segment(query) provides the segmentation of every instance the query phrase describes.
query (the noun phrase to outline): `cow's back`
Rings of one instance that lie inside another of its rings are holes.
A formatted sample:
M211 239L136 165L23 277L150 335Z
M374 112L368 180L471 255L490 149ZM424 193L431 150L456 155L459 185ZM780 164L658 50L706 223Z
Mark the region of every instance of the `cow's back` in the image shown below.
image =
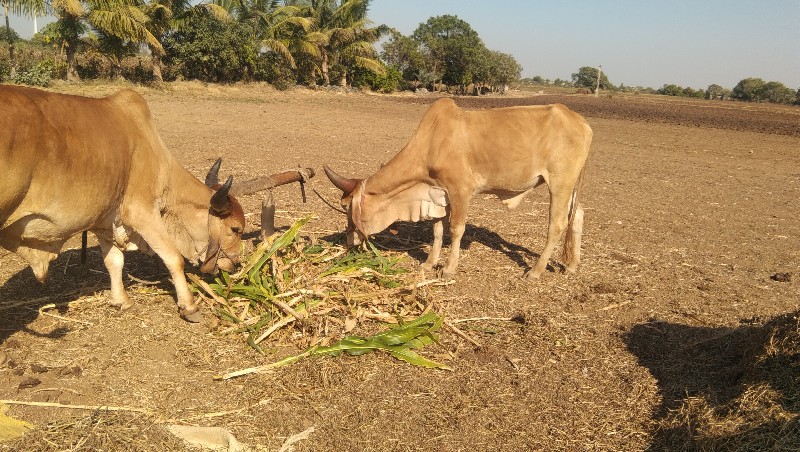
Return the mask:
M131 177L131 166L138 152L152 153L153 139L142 130L152 129L147 108L140 96L131 91L124 91L108 98L97 99L52 93L25 87L0 86L0 102L4 107L0 112L0 168L4 169L0 181L0 232L8 243L9 236L20 235L19 239L59 242L112 216L124 196Z
M453 137L448 154L463 152L471 171L478 180L478 185L484 189L524 190L536 184L540 175L548 179L549 173L579 170L587 158L593 133L583 117L561 104L539 106L524 106L472 111L460 110L459 115L448 125L443 125Z

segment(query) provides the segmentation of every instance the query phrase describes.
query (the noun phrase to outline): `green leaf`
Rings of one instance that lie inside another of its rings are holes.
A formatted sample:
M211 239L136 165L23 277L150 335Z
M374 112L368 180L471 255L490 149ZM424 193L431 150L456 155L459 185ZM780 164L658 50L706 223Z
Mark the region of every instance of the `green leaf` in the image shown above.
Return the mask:
M394 357L410 364L430 368L437 368L447 370L453 370L449 366L430 360L416 353L413 349L420 349L438 339L435 333L441 326L442 318L431 311L410 322L396 326L368 338L356 336L348 336L330 346L314 346L295 356L284 359L284 361L296 362L301 357L317 355L338 356L343 352L354 357L378 350L385 351Z

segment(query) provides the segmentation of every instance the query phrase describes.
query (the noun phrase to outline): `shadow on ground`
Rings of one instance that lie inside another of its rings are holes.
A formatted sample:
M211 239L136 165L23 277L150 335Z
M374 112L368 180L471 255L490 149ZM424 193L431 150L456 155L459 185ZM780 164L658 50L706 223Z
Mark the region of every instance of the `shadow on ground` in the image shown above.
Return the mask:
M16 332L21 330L39 336L58 338L66 334L68 330L58 328L45 334L28 329L28 325L39 316L39 309L49 304L56 304L59 312L63 315L68 309L67 304L84 296L109 289L110 283L107 271L103 263L99 246L88 248L86 264L82 265L80 261L80 249L66 250L50 263L49 278L43 283L38 283L30 267L26 267L12 276L0 286L0 344ZM174 288L168 279L169 274L166 268L158 257L145 255L138 252L126 252L123 279L126 288L137 282L130 277L143 281L152 281L155 288L175 294Z
M407 222L398 222L383 232L374 236L374 240L385 248L395 250L405 250L414 259L422 264L427 259L429 247L433 240L432 223L428 222L413 223ZM507 241L497 233L488 229L472 225L468 223L461 241L461 249L468 249L476 242L505 255L524 271L530 270L530 266L540 255L523 246ZM449 234L445 228L442 259L439 260L441 265L444 261L446 249L451 245ZM343 233L328 237L334 241L339 240L344 243Z
M723 449L748 450L800 448L800 310L764 322L760 319L744 319L738 328L697 327L658 321L636 325L624 336L627 347L657 380L663 403L654 413L654 431L651 450L700 450Z

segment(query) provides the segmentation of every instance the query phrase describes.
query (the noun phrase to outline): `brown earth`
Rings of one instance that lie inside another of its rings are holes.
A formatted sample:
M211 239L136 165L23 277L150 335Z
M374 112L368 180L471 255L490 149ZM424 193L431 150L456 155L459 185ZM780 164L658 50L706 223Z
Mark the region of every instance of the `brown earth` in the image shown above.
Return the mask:
M490 196L477 195L471 207L456 284L433 289L434 309L452 320L483 318L458 324L481 344L480 349L446 329L440 345L425 353L453 367L453 372L420 369L381 355L311 359L267 373L216 382L211 376L269 362L296 350L290 343L270 342L266 358L252 350L240 336L214 334L213 322L191 325L178 318L166 271L158 259L127 252L126 271L139 280L160 281L155 287L125 279L137 306L122 313L108 306L108 281L96 243L90 242L88 267L80 267L77 238L51 266L51 280L40 286L19 257L0 249L0 362L0 400L138 408L151 414L13 405L9 414L43 427L0 449L92 450L180 450L184 447L163 431L164 423L227 427L241 442L276 451L290 436L315 426L309 438L295 444L296 450L665 450L724 447L731 440L777 449L799 429L800 402L787 388L800 381L800 355L788 357L782 372L761 372L760 352L774 345L773 325L790 325L800 309L800 222L800 109L710 101L682 101L644 96L562 96L457 98L465 108L560 102L585 115L595 134L582 201L587 210L582 265L574 276L550 270L536 283L519 278L544 245L547 199L542 189L512 212ZM163 91L143 89L165 144L198 177L222 154L223 172L241 178L297 167L330 164L345 175L366 176L396 153L410 137L433 97L365 95L310 91L277 92L261 86L218 87L179 83ZM345 220L315 197L302 205L296 186L276 189L281 227L311 211L319 216L303 231L314 236L340 239ZM773 396L731 429L702 419L729 419L754 387ZM426 241L432 236L429 224L396 226L397 236ZM252 230L257 229L259 195L244 198ZM338 192L322 177L311 184L330 200ZM112 91L110 87L64 88L97 96ZM408 265L417 267L425 251L406 252Z

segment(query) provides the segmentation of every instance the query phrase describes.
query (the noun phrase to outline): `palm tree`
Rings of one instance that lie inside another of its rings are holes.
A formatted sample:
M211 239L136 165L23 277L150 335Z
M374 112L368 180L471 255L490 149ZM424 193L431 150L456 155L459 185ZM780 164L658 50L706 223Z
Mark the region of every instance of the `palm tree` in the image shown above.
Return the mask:
M370 0L311 0L309 10L317 31L326 37L320 51L320 67L325 86L330 84L330 74L332 69L339 74L339 86L347 86L347 74L349 69L355 67L362 67L378 74L384 74L384 68L377 59L373 44L380 38L381 34L389 30L384 27L369 27L370 23L366 16Z
M302 48L297 46L298 37L306 38L310 31L312 23L310 19L302 15L304 8L290 1L270 0L213 0L215 4L227 10L231 17L243 24L247 24L252 28L256 46L265 52L273 52L287 62L292 69L296 69L296 63L293 53L298 52L302 53Z
M163 47L147 26L149 18L145 12L145 5L142 0L87 0L90 8L84 19L98 32L99 51L109 59L112 65L112 78L121 78L121 62L124 57L135 52L140 44L147 45L154 53L163 54Z
M68 81L75 81L80 80L76 66L76 56L81 37L86 31L86 26L82 19L85 12L84 6L80 0L60 0L54 1L47 5L43 2L40 11L52 12L57 18L56 32L61 40L61 46L66 55L67 70L66 75Z

